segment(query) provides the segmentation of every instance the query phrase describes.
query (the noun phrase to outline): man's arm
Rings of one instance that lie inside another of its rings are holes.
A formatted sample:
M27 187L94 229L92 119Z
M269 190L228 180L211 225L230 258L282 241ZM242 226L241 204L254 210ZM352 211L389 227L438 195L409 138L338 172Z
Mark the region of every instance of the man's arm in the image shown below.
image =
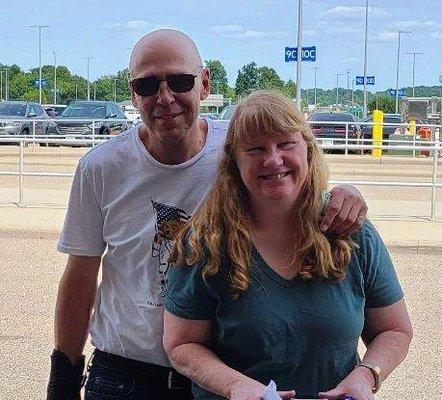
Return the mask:
M47 400L68 400L78 398L79 394L81 378L83 372L84 360L82 354L87 336L90 317L96 291L98 273L101 262L101 257L75 256L71 254L68 258L67 265L60 281L55 313L54 334L55 340L54 351L51 357L51 371L48 388Z
M95 297L97 282L97 277L101 262L101 257L93 257L69 255L66 268L60 281L55 313L54 335L55 341L55 348L67 355L72 363L76 364L80 358L86 341L90 316Z
M324 212L324 216L321 222L321 230L324 231L330 230L342 235L349 235L356 232L361 228L366 217L368 208L366 203L360 192L354 187L350 185L340 185L333 188L330 192L330 200Z

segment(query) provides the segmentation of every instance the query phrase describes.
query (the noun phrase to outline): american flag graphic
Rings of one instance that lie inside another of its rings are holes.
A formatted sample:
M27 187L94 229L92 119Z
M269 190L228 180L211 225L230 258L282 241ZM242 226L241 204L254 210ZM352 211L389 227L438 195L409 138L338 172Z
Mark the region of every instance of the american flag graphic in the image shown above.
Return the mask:
M191 216L182 209L155 201L151 198L150 200L153 208L156 213L156 223L155 225L156 231L152 245L151 251L152 257L158 260L158 275L157 282L158 294L160 297L164 297L166 292L167 276L170 264L169 264L168 260L172 247L173 241L178 233L185 225Z

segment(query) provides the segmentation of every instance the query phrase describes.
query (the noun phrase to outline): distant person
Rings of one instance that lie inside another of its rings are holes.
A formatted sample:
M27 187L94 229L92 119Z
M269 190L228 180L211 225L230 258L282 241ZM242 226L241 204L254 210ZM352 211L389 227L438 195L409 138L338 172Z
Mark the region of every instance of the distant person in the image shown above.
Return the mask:
M283 398L321 398L341 400L347 395L358 400L372 400L381 383L405 357L412 337L412 330L401 288L387 250L373 225L367 220L361 230L350 237L320 230L322 192L327 186L328 175L324 158L304 118L291 101L280 94L262 91L253 93L239 103L231 120L215 184L178 239L174 257L177 263L169 272L164 331L164 343L172 365L195 382L194 393L196 400L209 399L260 400L269 381L274 380ZM357 349L360 336L368 349L361 362Z
M175 236L194 212L212 184L226 133L226 125L215 120L198 118L200 102L210 94L210 74L203 64L194 42L182 32L164 29L152 32L139 40L132 52L129 65L133 105L140 110L142 123L95 148L80 160L73 181L65 223L58 246L59 251L69 254L66 267L60 283L55 315L55 344L47 399L75 399L79 392L84 363L83 350L89 332L95 349L85 388L85 399L187 399L190 395L190 382L172 369L162 344L164 303L169 265L169 254ZM322 221L324 229L351 232L360 228L367 211L366 205L358 191L350 186L339 186L331 191L331 201ZM102 280L97 290L97 276L102 264Z

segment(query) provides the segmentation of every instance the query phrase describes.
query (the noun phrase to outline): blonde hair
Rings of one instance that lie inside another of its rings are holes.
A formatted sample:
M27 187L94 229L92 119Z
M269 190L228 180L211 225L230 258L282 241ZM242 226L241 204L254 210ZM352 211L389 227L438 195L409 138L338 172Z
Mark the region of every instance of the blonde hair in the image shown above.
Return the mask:
M340 281L345 275L345 268L349 261L354 245L349 239L321 232L319 225L322 209L322 191L327 188L328 170L323 155L302 114L295 106L292 100L277 92L269 91L255 91L238 103L230 123L224 148L215 183L200 207L178 237L171 258L172 262L179 259L189 266L202 261L204 265L202 272L204 278L215 275L220 271L220 267L226 268L235 297L249 288L250 279L250 265L252 244L251 233L252 228L250 210L248 206L248 193L240 176L235 157L235 151L242 142L252 139L258 134L273 135L280 133L300 132L307 145L309 172L299 196L293 218L293 223L299 232L290 266L296 266L299 274L303 279L326 278ZM223 263L228 256L227 267L220 261L224 255Z

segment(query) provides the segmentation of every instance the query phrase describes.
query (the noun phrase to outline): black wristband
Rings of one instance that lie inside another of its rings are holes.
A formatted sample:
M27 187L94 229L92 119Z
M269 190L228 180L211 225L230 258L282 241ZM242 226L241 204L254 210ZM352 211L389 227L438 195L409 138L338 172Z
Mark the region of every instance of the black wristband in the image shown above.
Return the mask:
M85 357L81 356L77 364L74 366L66 355L61 351L54 349L51 358L51 368L47 392L47 400L74 400L78 397L82 384L83 373L85 362Z

